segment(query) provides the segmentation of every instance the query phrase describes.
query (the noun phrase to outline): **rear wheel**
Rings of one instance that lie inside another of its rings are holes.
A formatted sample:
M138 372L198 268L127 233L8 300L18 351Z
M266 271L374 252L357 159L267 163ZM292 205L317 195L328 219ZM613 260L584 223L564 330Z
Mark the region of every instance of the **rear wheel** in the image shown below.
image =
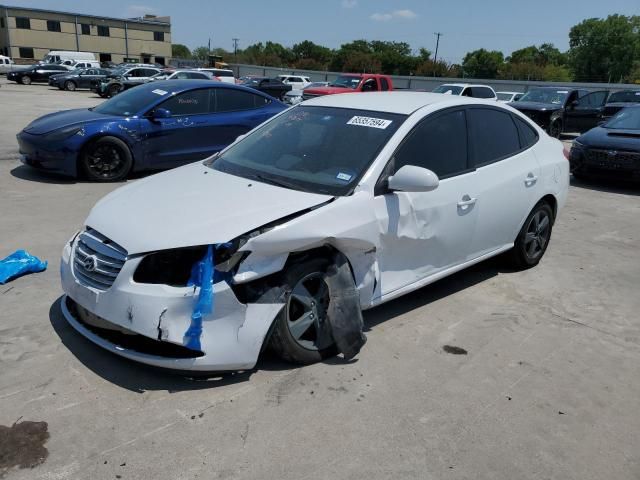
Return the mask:
M553 224L553 212L551 207L547 202L542 202L536 205L525 221L523 226L514 244L514 248L510 252L511 262L516 268L523 269L533 267L539 263L547 249L551 236Z
M133 161L131 153L127 145L122 141L114 137L104 137L93 142L86 147L81 155L81 167L88 179L93 181L104 182L124 180L132 167Z
M25 85L30 85L32 82L32 80L30 76L26 75L21 78L21 83Z
M74 91L76 90L76 86L75 82L68 80L70 81L66 81L64 85L66 90L69 91Z
M329 289L326 281L327 269L330 263L325 259L316 259L303 264L290 266L283 275L283 282L286 302L285 306L276 319L274 329L270 341L272 347L280 357L289 362L300 364L312 364L337 354L337 352L327 317L327 311L329 304Z

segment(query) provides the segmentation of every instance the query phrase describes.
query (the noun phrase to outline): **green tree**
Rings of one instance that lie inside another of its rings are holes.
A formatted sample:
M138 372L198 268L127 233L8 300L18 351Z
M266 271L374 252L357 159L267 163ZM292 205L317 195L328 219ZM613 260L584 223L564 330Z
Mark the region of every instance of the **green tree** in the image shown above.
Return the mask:
M177 58L187 59L191 58L191 52L188 47L182 44L172 44L172 57Z
M491 79L497 78L499 70L500 70L504 63L504 57L501 51L488 51L482 48L466 54L462 64L464 71L465 77Z
M629 75L633 67L634 59L638 58L640 41L639 36L640 22L637 17L629 17L621 15L610 15L606 19L590 18L572 27L569 34L570 44L569 58L574 74L574 80L579 81L607 82L609 81L616 82L620 81Z
M205 46L201 46L194 49L193 49L192 53L192 57L195 59L203 61L208 61L208 57L210 53L209 47Z
M321 70L325 70L332 59L333 55L332 50L324 46L318 45L310 41L306 40L294 45L291 50L295 63L298 68L313 68L312 65Z

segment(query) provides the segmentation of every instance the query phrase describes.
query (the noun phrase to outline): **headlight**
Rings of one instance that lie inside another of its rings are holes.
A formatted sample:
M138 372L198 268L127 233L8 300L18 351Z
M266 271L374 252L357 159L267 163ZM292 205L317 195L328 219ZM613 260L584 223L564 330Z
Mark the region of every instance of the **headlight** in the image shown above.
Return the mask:
M77 134L84 136L84 127L73 126L72 127L68 127L54 131L45 135L46 139L52 141L57 141L65 139Z

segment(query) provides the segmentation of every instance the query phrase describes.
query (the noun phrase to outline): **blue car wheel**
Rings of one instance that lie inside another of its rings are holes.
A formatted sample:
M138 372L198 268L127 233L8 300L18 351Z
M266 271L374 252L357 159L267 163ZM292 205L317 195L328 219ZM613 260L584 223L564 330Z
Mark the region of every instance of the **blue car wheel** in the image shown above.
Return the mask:
M122 141L114 137L103 137L87 145L83 151L80 159L81 163L81 167L86 176L89 180L101 182L109 182L123 180L128 175L133 163L133 159L130 151L127 145Z

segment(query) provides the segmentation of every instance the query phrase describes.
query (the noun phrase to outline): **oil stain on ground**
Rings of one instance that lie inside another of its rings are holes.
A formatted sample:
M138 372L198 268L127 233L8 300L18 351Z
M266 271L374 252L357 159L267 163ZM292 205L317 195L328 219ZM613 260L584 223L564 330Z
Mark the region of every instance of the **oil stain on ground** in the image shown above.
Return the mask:
M24 421L20 423L16 422L11 427L0 425L0 478L4 476L10 469L17 466L21 468L33 468L43 463L46 459L48 455L48 451L44 445L49 438L48 425L46 422L40 422Z
M465 349L455 346L445 345L441 348L447 353L455 355L467 355L468 353Z

